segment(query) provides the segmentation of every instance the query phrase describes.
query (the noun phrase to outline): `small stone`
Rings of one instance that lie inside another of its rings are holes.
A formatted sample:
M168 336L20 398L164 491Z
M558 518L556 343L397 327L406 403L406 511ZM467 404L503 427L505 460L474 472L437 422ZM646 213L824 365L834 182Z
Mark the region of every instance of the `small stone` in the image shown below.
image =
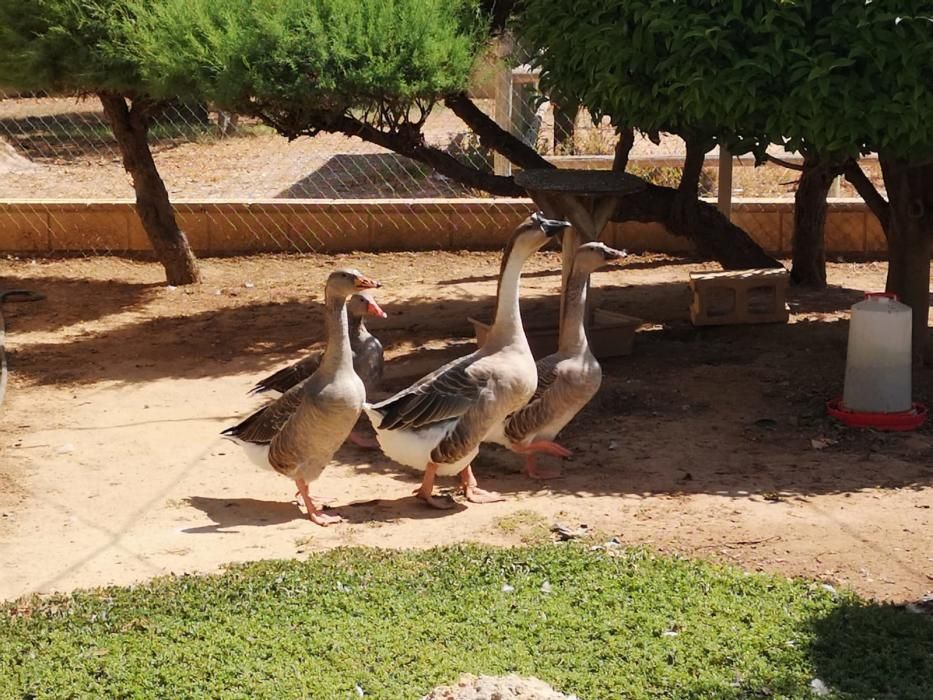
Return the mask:
M515 591L514 587L507 583L502 585L501 590L501 591L505 593L510 593Z
M251 282L245 282L244 285L245 288L254 288L255 286L255 284Z
M541 592L546 594L550 594L552 592L552 588L551 584L547 581L543 582L540 588Z

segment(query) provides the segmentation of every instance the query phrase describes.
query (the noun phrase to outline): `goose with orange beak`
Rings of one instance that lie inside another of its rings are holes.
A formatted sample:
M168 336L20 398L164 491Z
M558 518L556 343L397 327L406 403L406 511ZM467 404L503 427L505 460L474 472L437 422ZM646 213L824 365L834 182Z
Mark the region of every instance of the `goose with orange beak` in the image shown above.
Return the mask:
M359 416L367 393L363 381L354 369L347 309L347 299L358 291L380 287L378 283L354 269L341 269L330 274L325 286L325 316L327 343L318 368L307 380L290 388L281 396L249 416L239 424L223 431L222 435L241 445L250 459L261 467L275 471L294 480L312 522L325 526L341 521L340 516L323 513L315 504L309 492L309 483L318 479L333 456L349 435Z

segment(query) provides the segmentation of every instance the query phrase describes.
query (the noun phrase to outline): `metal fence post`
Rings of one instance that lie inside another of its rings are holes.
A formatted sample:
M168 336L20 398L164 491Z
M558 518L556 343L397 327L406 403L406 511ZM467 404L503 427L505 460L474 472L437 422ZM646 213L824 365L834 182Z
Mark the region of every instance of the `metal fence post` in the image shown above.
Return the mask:
M506 35L499 38L496 48L496 54L497 60L495 86L495 120L501 128L512 131L512 102L513 96L512 71L508 61L512 50L512 39ZM494 174L501 176L511 176L511 162L504 156L496 151L494 155Z
M728 149L721 145L719 149L718 172L718 201L717 206L720 211L726 218L731 220L732 198L732 190L733 160L731 154Z

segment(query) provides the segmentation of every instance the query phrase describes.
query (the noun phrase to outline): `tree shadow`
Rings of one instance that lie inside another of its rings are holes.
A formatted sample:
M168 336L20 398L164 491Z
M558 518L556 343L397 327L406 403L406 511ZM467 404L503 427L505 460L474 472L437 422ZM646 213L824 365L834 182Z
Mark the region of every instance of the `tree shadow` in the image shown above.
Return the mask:
M816 675L830 690L842 697L860 700L887 698L902 700L926 700L933 697L933 619L928 615L911 613L899 606L846 601L833 607L829 613L811 622L809 631L813 638L809 652Z
M0 118L0 133L4 134L4 140L32 162L51 164L101 158L101 154L117 156L118 151L110 126L102 110L97 110ZM213 130L209 124L194 119L192 114L175 109L160 115L152 122L149 133L149 145L154 152L189 142Z
M15 332L31 332L52 331L79 323L97 320L109 315L129 311L148 301L153 290L165 286L154 283L135 283L112 280L79 279L59 277L45 277L23 278L8 276L0 276L0 290L15 289L28 289L44 295L44 299L37 302L25 303L11 302L3 305L3 312L8 328Z
M472 191L467 187L446 178L436 176L431 169L409 158L393 153L368 153L364 154L339 154L331 156L315 170L276 195L276 198L290 199L299 198L337 198L352 199L385 198L387 183L395 183L391 196L406 197L444 197L469 195Z

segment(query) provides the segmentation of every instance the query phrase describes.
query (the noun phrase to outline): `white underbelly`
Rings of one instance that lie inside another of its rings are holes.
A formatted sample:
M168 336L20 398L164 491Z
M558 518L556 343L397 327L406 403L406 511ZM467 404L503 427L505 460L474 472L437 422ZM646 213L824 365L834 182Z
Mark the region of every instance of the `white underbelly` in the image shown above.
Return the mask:
M263 470L276 471L269 462L269 456L270 444L258 444L247 442L235 437L229 436L224 436L229 440L235 443L242 448L248 459L254 464Z
M364 410L373 425L377 440L384 454L397 463L424 472L431 461L431 453L456 425L455 419L417 430L381 430L375 426L382 421L382 415L364 406ZM438 463L437 475L445 476L457 474L472 461L478 451L478 447L463 458L452 463Z

